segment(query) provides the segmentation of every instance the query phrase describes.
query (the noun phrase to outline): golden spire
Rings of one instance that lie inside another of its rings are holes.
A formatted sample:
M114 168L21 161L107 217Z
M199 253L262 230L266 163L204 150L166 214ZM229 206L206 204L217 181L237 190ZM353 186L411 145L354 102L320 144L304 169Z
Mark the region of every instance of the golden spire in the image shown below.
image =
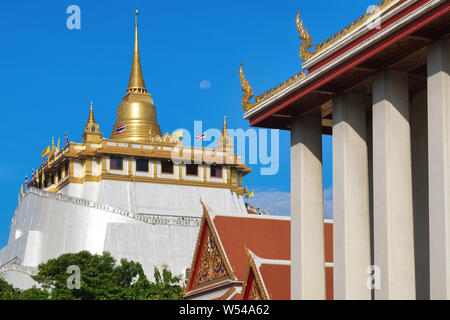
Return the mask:
M93 103L91 100L90 105L90 111L88 120L88 124L90 124L95 123L95 120L93 110Z
M128 86L127 92L147 92L142 72L140 61L139 47L138 40L138 24L137 22L138 10L136 7L135 20L135 34L134 47L132 67L130 78Z
M111 135L111 139L129 142L150 143L154 137L161 136L161 131L157 119L156 110L152 99L145 87L140 61L138 38L138 26L137 19L138 11L136 8L135 21L135 37L133 58L132 69L127 91L127 95L123 97L123 101L119 106L117 112L117 119Z
M83 143L89 142L90 143L99 143L100 139L102 138L102 134L99 130L99 126L95 121L95 119L93 109L93 103L91 100L90 105L90 109L88 121L85 126L83 136Z
M226 116L224 116L224 122L223 126L222 135L218 140L218 144L216 148L216 149L227 153L228 157L229 156L233 155L234 151L234 149L233 138L230 137L228 133L227 125L226 120Z
M226 116L224 116L224 121L222 133L223 136L228 136L227 125L226 120Z
M243 62L240 66L239 71L240 78L242 86L242 89L241 89L244 93L242 97L242 107L245 112L248 110L249 105L251 105L250 100L253 96L253 90L246 79L243 71L243 67L244 63Z

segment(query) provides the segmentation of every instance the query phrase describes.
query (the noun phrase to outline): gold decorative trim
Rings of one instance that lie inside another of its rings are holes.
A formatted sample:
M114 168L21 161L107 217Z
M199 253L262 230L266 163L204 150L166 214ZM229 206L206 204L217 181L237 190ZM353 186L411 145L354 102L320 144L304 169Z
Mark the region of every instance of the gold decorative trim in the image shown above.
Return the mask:
M103 180L127 181L130 182L156 183L186 186L205 187L217 188L222 189L229 189L239 195L243 195L244 193L243 189L239 187L235 186L231 186L226 183L205 182L198 180L199 181L191 180L184 180L170 179L147 176L119 175L108 173L104 173L99 176L91 176L77 177L71 176L69 177L70 183L82 184L86 182L99 182Z
M266 100L270 98L279 92L292 85L307 77L307 75L303 69L302 71L298 73L291 77L287 80L273 88L256 97L255 99L255 103L251 104L249 104L247 110L245 111L249 111L251 110Z
M366 12L366 13L362 15L357 19L343 29L337 33L333 35L324 41L315 46L315 54L319 53L338 41L345 36L366 22L370 18L371 14L370 12ZM393 2L398 0L381 0L377 5L380 11L385 9L389 5ZM400 4L406 0L404 0L397 3Z

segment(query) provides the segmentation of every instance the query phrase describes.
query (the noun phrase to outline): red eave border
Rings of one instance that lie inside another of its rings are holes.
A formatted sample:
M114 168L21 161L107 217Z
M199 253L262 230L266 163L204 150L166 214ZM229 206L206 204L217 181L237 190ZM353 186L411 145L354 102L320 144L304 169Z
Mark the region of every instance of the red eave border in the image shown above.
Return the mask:
M332 70L308 85L295 95L275 103L269 110L261 111L260 114L250 118L250 126L256 126L260 122L283 109L292 103L320 87L326 83L366 60L408 35L416 31L446 13L450 10L450 2L446 2L423 16L422 19L411 22L410 24L400 29L358 55L343 63L336 69ZM391 22L391 24L418 7L416 6L410 6L408 12L403 12L402 16L396 16L397 20ZM417 3L423 5L431 0L424 0ZM388 25L383 26L387 27Z

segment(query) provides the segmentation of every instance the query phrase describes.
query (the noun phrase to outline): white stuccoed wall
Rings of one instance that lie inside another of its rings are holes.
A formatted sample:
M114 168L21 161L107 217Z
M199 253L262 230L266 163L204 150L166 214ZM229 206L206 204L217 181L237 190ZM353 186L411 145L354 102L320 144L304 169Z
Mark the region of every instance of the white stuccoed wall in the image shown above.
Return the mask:
M69 184L59 192L71 196L108 204L122 209L140 213L145 213L167 215L196 216L201 217L203 213L200 199L215 212L229 214L247 214L243 198L230 190L223 188L202 187L188 186L154 183L128 182L109 180L103 180L99 182L87 182L83 184Z
M107 205L83 199L69 197L65 195L47 193L35 190L26 194L16 210L11 226L10 238L7 246L0 251L0 272L15 285L22 288L33 285L30 277L29 282L23 280L23 271L18 278L18 270L10 270L3 265L15 259L17 264L26 267L36 267L41 263L65 253L75 253L83 250L87 250L95 254L100 254L104 251L109 251L119 261L124 258L142 263L144 270L149 278L153 278L153 268L167 265L172 272L177 275L184 275L186 268L190 267L200 221L200 217L197 213L190 216L148 215L139 215Z

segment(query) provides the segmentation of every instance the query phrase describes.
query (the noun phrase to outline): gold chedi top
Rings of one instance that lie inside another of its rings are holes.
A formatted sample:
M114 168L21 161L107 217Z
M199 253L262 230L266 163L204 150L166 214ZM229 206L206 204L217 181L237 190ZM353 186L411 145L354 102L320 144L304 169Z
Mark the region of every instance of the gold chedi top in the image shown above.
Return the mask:
M138 12L136 8L135 35L134 50L131 74L127 90L127 95L123 98L123 102L119 105L117 113L117 119L111 135L111 140L117 140L129 142L135 142L146 143L150 142L152 137L161 136L161 131L157 121L156 110L152 99L145 86L140 61L138 38L138 29L137 18Z

